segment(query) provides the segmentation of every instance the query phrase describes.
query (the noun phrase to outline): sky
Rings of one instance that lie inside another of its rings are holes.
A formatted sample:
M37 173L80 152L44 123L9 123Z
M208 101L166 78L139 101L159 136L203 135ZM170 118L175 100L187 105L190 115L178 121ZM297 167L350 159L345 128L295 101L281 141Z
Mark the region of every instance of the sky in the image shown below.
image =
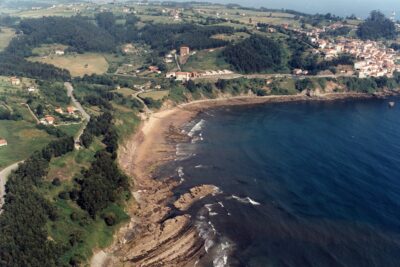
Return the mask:
M236 3L245 6L255 7L280 8L291 9L308 13L332 13L336 15L345 16L353 14L363 18L367 17L371 10L381 10L385 15L390 16L393 11L396 11L396 19L400 19L400 0L210 0L210 2L221 3Z

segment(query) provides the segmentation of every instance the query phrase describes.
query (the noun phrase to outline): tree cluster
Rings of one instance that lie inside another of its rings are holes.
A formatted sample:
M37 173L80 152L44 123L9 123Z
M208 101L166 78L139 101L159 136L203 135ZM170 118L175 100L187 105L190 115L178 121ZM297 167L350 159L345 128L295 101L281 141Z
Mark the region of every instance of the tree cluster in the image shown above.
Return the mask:
M233 33L235 29L225 26L202 26L191 24L149 24L142 28L139 33L139 39L150 45L153 49L158 51L161 53L165 53L173 49L178 49L181 45L186 45L193 49L205 49L219 47L227 45L227 41L211 38L212 35L224 33Z
M20 56L4 52L0 54L0 75L11 76L21 76L40 79L53 80L69 80L71 76L68 71L57 68L52 65L35 62L31 62L27 60Z
M68 45L71 50L78 52L92 51L105 52L114 51L116 46L115 40L108 32L92 23L86 18L80 16L70 17L47 17L31 19L25 19L20 22L19 28L24 34L12 40L6 50L9 53L21 56L30 56L32 53L32 49L42 44L47 44L58 43Z
M223 55L226 61L234 67L237 71L246 73L259 72L275 72L285 68L285 52L280 43L274 40L258 35L254 35L237 44L231 44L223 51Z
M110 203L115 202L120 198L119 194L129 189L128 179L118 168L118 167L110 153L103 150L96 153L95 160L89 169L85 171L82 179L76 179L80 187L77 202L80 207L85 210L94 218L102 210L107 207Z
M41 151L35 153L21 164L15 172L10 175L6 185L6 195L2 213L0 217L0 266L31 266L35 267L48 266L59 266L59 258L63 251L63 247L55 242L48 239L48 234L45 227L47 220L56 220L57 214L54 206L40 194L37 188L42 182L42 178L46 175L51 157L56 157L73 150L73 139L65 137L52 142Z
M392 39L396 37L396 31L395 24L389 19L384 16L385 15L378 11L372 11L369 16L364 22L359 25L357 32L358 37L365 40L368 39L373 40L382 39L380 38L388 39Z

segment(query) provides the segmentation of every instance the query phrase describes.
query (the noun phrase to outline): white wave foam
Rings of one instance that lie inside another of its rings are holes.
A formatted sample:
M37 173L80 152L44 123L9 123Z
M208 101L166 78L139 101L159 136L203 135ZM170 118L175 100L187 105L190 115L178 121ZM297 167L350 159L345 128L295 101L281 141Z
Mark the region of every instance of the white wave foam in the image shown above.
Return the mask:
M178 176L181 178L184 176L183 167L181 166L180 165L177 169Z
M176 153L176 157L175 161L182 161L190 158L197 155L193 152L195 152L195 148L191 145L180 143L181 144L177 144L175 150L176 150L175 155Z
M211 216L215 216L219 214L216 212L210 212L209 215Z
M196 133L196 132L200 132L205 123L205 120L201 119L198 123L194 125L192 129L189 131L188 135L189 137L193 137Z
M260 203L254 200L249 197L242 198L235 195L233 195L230 197L242 203L254 205L254 206L261 205Z
M223 267L227 266L228 262L228 257L232 249L233 245L230 241L227 241L220 243L216 249L216 255L213 261L213 266L216 267Z
M224 206L222 202L221 201L217 203L222 207L223 209L224 207Z
M204 247L207 254L214 245L215 243L214 241L216 233L216 232L215 228L211 222L206 221L204 216L199 216L197 222L196 220L195 225L198 231L199 235L204 241Z
M213 204L205 204L204 207L209 211L207 212L211 212L212 211L211 206L212 208Z
M213 216L217 214L211 210L214 205L218 205L223 206L222 201L217 203L209 204L205 204L202 209L200 209L199 213L195 222L195 225L198 231L199 235L204 241L204 248L206 252L212 259L212 263L213 267L224 267L228 266L229 255L231 254L234 244L230 240L225 237L221 236L217 231L214 225L211 221L207 219L207 212L209 216Z

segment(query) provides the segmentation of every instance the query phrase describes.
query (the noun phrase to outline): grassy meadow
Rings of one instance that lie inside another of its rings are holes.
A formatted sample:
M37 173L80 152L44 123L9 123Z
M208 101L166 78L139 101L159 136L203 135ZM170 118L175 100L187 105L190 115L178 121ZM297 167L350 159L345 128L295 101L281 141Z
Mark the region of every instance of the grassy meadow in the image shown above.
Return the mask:
M194 55L189 57L188 61L182 66L180 67L182 67L184 71L199 71L218 70L229 69L229 64L224 61L222 57L220 57L221 50L219 49L212 49L210 50L205 50L199 51Z
M15 35L15 31L14 30L9 28L1 27L0 30L0 51L3 51L8 45L11 40Z
M53 139L53 138L43 131L36 128L35 124L25 121L16 121L0 120L0 137L7 139L8 145L4 147L0 147L0 169L1 169L9 165L22 160L30 156L33 152L42 148L49 142Z
M104 74L108 69L108 63L104 56L100 54L94 53L86 53L84 54L79 54L59 56L37 57L31 57L30 60L50 64L60 68L66 69L70 72L73 77L80 77L86 74Z
M159 91L154 91L143 93L138 96L141 98L151 98L155 100L160 100L169 95L169 90L161 90Z

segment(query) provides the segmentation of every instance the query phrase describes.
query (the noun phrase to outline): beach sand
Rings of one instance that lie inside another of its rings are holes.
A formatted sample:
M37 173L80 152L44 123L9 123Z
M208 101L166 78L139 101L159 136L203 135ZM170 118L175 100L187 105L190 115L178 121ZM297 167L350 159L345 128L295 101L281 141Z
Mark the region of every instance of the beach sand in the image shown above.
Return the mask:
M187 136L181 133L180 128L205 109L220 106L257 104L273 102L284 102L310 100L332 100L354 98L370 98L375 96L366 94L354 93L332 93L310 98L304 95L288 96L274 96L262 97L246 96L223 98L212 100L201 100L169 108L152 114L148 117L143 119L139 130L120 148L118 160L120 167L133 179L132 194L134 199L126 209L131 218L130 223L122 228L116 235L112 246L95 254L91 262L91 266L194 266L197 260L205 254L204 244L192 222L190 215L184 213L193 202L212 193L215 188L211 185L200 185L178 199L174 198L172 191L180 182L167 176L163 179L154 179L155 170L165 163L175 159L175 144L188 140ZM176 209L181 212L172 212L174 201Z

